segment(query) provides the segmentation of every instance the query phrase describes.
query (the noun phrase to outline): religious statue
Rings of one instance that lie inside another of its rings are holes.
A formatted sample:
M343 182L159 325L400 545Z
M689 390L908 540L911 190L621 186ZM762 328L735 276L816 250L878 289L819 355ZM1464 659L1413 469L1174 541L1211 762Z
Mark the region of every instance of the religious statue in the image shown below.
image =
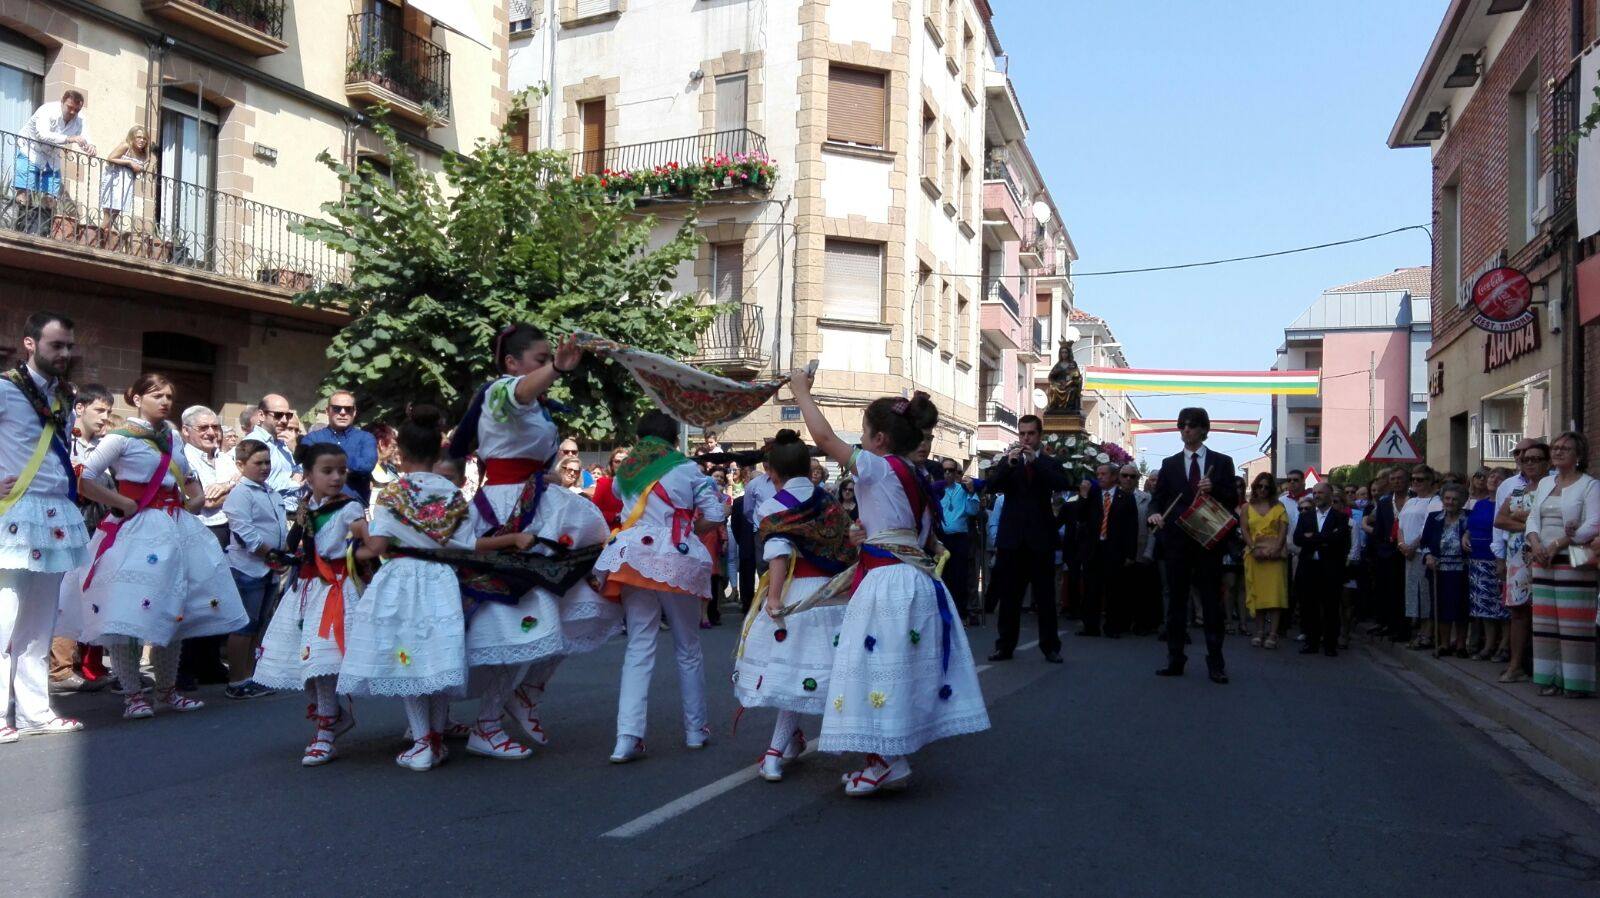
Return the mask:
M1072 349L1073 343L1061 340L1057 361L1048 374L1048 402L1045 415L1082 415L1083 376L1073 358Z

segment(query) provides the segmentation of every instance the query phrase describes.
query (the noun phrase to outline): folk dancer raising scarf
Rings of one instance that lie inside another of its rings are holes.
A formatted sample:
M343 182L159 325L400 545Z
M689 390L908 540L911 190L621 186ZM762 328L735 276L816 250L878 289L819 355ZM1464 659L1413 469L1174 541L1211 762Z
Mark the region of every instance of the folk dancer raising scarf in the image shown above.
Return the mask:
M582 495L547 487L548 466L557 453L560 438L544 397L550 386L582 360L582 353L570 340L556 349L532 327L521 323L500 331L494 352L501 375L477 393L452 442L450 455L462 458L475 449L486 480L473 499L468 528L479 551L513 551L572 561L593 556L582 551L605 543L610 531L596 506ZM538 711L548 680L564 657L596 649L622 629L621 607L603 600L582 576L559 593L538 585L513 595L482 587L481 577L470 577L462 584L468 619L467 648L473 691L482 696L478 719L469 738L468 751L496 758L519 759L531 752L501 729L502 710L532 744L548 743Z
M609 760L623 764L643 756L649 684L662 614L668 620L678 662L686 747L700 749L709 742L700 633L700 600L711 595L712 558L696 534L722 526L726 513L711 479L673 447L679 438L679 423L661 411L650 411L636 425L641 440L613 478L614 489L629 513L594 567L604 595L623 604L628 640L620 687L616 745Z
M108 647L125 697L124 718L150 718L155 711L143 692L139 669L139 644L150 645L158 703L173 711L193 711L204 704L181 695L174 687L180 644L184 638L232 633L249 623L230 570L216 537L191 513L203 503L203 493L182 453L173 451L182 445L171 423L173 387L164 376L147 372L126 391L124 399L138 411L123 427L108 434L84 461L79 487L85 496L112 509L90 544L91 561L67 581L62 602L75 605L82 628L82 642ZM102 485L107 471L115 476L116 492Z
M311 494L298 508L286 541L286 552L299 566L267 628L254 674L255 682L272 689L305 690L308 700L307 717L315 723L315 734L302 755L302 766L320 766L336 759L335 740L354 726L353 712L338 701L337 683L362 585L353 557L354 542L366 529L365 506L344 492L347 475L345 452L335 444L304 444L298 454ZM266 486L266 471L258 464L246 464L245 477L227 499L228 506L278 507L277 494ZM242 538L236 549L244 551L248 545Z
M885 396L870 403L863 416L861 448L851 447L836 435L810 395L811 374L800 370L792 376L791 387L808 429L820 448L855 476L860 522L868 535L858 565L817 592L820 596L842 579L854 586L840 630L820 739L823 752L867 752L866 766L843 777L846 795L861 796L886 788L904 788L911 776L908 756L933 740L988 729L989 722L967 639L923 550L932 540L934 504L908 457L937 423L937 411L924 393L909 399ZM803 601L791 613L806 609Z
M17 368L0 375L0 744L15 742L22 735L65 733L82 730L79 721L57 716L51 708L48 689L49 651L63 575L83 562L88 535L75 502L76 489L67 442L70 438L72 401L65 379L75 350L72 322L58 315L38 313L27 318L22 344L28 356Z
M735 692L743 709L765 706L780 709L769 746L760 760L760 776L773 783L783 778L783 765L805 750L805 737L799 726L801 714L821 716L826 708L837 638L847 609L841 604L818 607L804 613L783 614L784 605L799 603L856 562L858 551L849 541L850 516L830 494L811 483L809 450L793 430L779 431L766 460L783 487L758 509L760 555L770 564L747 615L733 676Z

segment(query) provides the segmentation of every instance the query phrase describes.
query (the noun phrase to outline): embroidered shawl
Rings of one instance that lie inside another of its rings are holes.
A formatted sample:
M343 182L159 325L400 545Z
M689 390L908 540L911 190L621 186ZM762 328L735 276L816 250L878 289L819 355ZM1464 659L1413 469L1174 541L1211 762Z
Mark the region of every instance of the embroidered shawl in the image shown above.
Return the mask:
M738 382L718 376L662 355L646 351L580 331L577 335L580 347L607 357L624 366L649 397L666 412L679 421L703 428L719 427L743 418L775 395L790 380L787 376L760 382Z
M403 475L380 492L376 504L392 513L403 523L422 533L442 546L446 544L466 519L469 511L469 505L459 491L452 491L448 494L430 492Z
M781 502L788 498L785 510L764 517L759 524L758 539L763 545L771 538L782 538L791 542L802 557L830 575L837 574L856 562L859 550L849 541L850 517L839 502L824 490L818 488L805 501L796 501L785 491L779 491L777 498Z

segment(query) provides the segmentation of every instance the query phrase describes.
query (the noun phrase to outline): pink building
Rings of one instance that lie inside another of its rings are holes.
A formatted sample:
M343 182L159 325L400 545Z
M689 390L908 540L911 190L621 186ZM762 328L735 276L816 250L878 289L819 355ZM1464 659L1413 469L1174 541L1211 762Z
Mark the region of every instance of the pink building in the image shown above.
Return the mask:
M1275 370L1321 370L1321 388L1318 396L1282 396L1274 398L1273 469L1280 477L1289 470L1313 468L1325 474L1336 466L1359 464L1389 419L1397 415L1410 430L1427 415L1426 352L1431 340L1429 293L1430 267L1420 266L1327 290L1286 329Z

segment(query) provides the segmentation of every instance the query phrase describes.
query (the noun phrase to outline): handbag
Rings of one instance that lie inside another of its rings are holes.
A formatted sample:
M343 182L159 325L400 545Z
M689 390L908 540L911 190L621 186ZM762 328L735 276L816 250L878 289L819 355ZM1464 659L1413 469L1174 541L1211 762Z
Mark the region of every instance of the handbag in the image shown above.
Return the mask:
M1595 552L1585 544L1572 543L1566 549L1571 566L1575 568L1592 567L1595 563ZM1595 483L1592 479L1580 503L1580 510L1586 502L1589 491L1595 487Z

